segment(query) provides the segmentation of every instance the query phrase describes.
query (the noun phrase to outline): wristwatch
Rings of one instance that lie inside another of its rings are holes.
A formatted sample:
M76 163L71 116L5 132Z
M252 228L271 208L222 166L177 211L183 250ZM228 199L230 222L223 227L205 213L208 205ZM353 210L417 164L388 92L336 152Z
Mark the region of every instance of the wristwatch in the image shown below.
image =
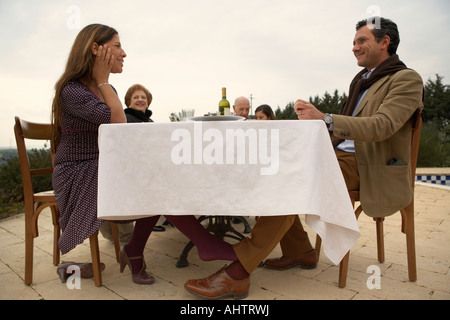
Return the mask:
M328 127L333 124L333 118L331 114L327 113L326 113L323 118L323 120L327 125Z

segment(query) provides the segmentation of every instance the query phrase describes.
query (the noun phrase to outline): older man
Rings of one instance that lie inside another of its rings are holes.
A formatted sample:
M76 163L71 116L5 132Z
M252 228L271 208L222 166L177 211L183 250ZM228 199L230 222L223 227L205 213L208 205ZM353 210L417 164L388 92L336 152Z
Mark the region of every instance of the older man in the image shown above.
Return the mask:
M234 106L233 104L234 113L238 116L245 117L243 118L248 119L250 110L250 102L248 98L241 96L243 97L238 97L235 101Z

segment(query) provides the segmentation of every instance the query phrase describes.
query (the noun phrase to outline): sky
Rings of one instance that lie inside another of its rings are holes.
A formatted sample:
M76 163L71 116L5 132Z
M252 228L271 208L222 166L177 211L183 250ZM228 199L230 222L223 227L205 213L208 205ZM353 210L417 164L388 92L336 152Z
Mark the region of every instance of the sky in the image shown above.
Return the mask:
M269 104L274 111L279 107L283 109L291 101L322 95L326 92L348 93L349 83L360 70L351 51L357 21L377 15L391 19L398 24L401 41L398 51L401 60L420 74L425 82L436 79L436 74L443 76L445 85L450 83L450 39L447 34L450 29L450 1L446 0L318 0L314 1L292 0L133 0L127 1L63 0L0 0L0 147L16 147L13 129L15 115L32 122L50 122L54 86L64 70L68 55L77 34L84 27L92 23L101 23L114 27L118 32L126 55L123 73L110 75L110 82L117 90L122 102L128 87L139 82L152 92L153 100L151 107L154 122L169 122L170 113L193 108L196 116L217 111L223 86L227 88L227 98L232 104L239 95L251 98L253 112L260 104ZM31 147L41 147L43 143L31 143Z

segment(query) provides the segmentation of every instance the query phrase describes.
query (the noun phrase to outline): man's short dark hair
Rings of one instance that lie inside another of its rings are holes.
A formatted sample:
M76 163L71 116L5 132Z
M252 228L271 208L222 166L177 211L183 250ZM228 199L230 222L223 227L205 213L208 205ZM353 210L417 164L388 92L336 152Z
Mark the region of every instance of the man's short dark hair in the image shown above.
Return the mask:
M388 53L391 55L396 54L398 46L400 42L400 38L397 26L394 22L388 19L381 17L372 17L367 19L359 21L356 26L357 31L362 27L367 25L371 29L374 36L377 42L380 42L386 35L390 37L390 44L388 48Z

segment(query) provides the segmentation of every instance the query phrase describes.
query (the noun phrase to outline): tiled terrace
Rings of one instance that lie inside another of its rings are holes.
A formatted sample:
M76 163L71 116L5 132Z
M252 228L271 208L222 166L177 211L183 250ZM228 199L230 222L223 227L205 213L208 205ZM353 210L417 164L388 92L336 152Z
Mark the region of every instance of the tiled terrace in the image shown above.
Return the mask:
M371 299L434 300L450 300L450 187L433 187L428 184L417 183L415 195L416 243L418 274L418 282L409 282L407 274L405 237L400 230L401 221L399 213L385 219L385 234L386 262L381 264L377 263L375 225L372 219L362 214L359 221L361 235L351 252L347 286L341 289L337 286L338 270L322 253L317 269L311 270L293 269L281 272L260 268L252 275L249 300L271 300L324 299L357 300ZM196 298L182 288L187 279L203 277L216 271L226 263L222 261L204 262L199 259L195 247L191 252L189 258L191 265L182 269L175 268L175 264L187 241L181 232L169 226L165 232L154 232L147 244L145 254L148 268L156 279L156 283L150 286L140 286L132 283L128 269L123 274L119 273L119 265L115 259L113 245L107 240L99 236L100 241L101 259L106 265L106 269L103 273L103 287L96 287L92 279L82 279L80 290L69 290L67 286L60 281L56 273L56 267L52 265L52 227L49 212L44 212L39 219L40 237L35 240L34 269L34 279L32 287L24 285L24 214L19 215L0 221L0 299L29 300L58 300L62 299L99 300L190 300ZM87 242L61 258L65 261L90 261L90 250ZM381 288L369 290L366 283L371 274L366 272L370 265L378 265L381 270ZM280 256L280 250L278 246L269 257ZM313 242L315 239L315 233L306 227ZM254 223L254 219L250 217L249 222Z

